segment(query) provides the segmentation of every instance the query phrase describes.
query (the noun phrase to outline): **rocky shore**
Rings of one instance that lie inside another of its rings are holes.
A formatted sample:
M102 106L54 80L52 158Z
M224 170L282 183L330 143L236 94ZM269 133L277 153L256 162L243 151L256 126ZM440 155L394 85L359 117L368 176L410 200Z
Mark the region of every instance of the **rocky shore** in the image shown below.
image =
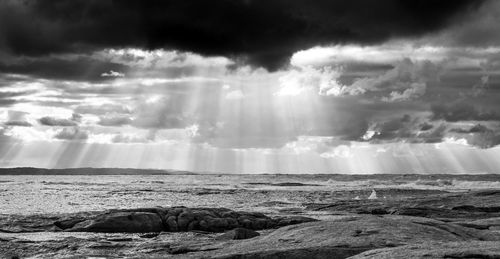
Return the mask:
M395 195L383 199L384 194L394 194L404 190L378 190L379 197L370 199L340 199L330 203L302 203L303 211L294 215L266 215L256 212L244 212L221 208L199 208L171 207L145 208L76 213L60 215L4 215L0 217L0 258L84 258L89 257L124 258L500 258L500 190L474 191L456 193L438 192L408 197ZM315 219L315 215L322 215L321 220Z

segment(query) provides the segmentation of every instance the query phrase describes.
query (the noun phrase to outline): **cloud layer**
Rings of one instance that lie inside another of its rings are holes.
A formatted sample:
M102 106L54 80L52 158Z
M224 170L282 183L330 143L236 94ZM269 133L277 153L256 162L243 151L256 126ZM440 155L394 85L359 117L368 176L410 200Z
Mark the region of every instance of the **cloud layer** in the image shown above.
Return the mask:
M54 53L78 52L99 49L132 47L150 49L165 48L189 51L208 56L237 56L252 64L274 70L287 63L287 59L296 51L323 44L350 43L373 44L395 37L413 37L436 31L478 8L484 1L452 0L421 1L415 0L339 1L321 0L312 2L302 1L225 0L219 1L188 0L184 1L141 1L135 0L113 1L87 1L41 0L25 2L7 0L2 2L0 8L0 32L3 36L0 45L3 50L14 55L38 56Z

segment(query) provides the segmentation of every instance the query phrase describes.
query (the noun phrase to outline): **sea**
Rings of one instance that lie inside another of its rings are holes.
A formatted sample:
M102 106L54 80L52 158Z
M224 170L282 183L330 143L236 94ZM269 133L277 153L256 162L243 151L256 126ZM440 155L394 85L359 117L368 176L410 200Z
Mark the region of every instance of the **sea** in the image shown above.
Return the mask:
M238 210L263 212L269 214L299 214L308 203L327 203L342 199L367 199L375 190L381 199L394 198L395 194L404 197L412 194L417 190L426 190L430 192L459 192L473 190L500 189L500 175L487 174L483 175L307 175L263 174L259 175L195 174L166 174L164 175L0 175L0 214L11 214L29 215L38 214L55 214L125 208L186 206L187 207L222 207Z

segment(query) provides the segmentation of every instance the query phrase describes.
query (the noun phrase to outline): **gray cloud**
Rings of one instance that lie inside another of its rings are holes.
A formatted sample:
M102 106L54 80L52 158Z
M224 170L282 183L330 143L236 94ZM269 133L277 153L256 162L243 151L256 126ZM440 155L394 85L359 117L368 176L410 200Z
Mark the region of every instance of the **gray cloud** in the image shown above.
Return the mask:
M440 119L452 122L472 120L483 121L500 120L500 114L494 111L488 110L482 111L478 109L473 105L463 101L447 104L434 104L430 107L433 114L432 117L433 120L438 120Z
M60 126L67 127L76 126L78 123L72 119L56 118L48 116L44 116L46 117L43 117L38 120L40 124L47 126Z
M84 140L88 139L88 132L80 129L77 127L73 127L69 128L64 128L54 135L54 138L64 140Z
M101 116L99 121L98 124L104 126L121 126L130 124L132 120L131 121L130 115L118 114L109 114L107 115Z
M109 113L128 114L131 112L129 108L121 104L103 104L101 105L80 105L75 108L75 112L85 114L105 115Z
M4 123L4 125L9 126L14 126L27 127L31 127L32 125L32 124L26 121L8 121Z
M0 72L7 73L27 75L40 78L59 80L90 81L100 81L109 80L110 78L101 76L102 72L111 70L118 71L125 71L129 68L124 65L94 59L88 56L81 55L81 56L75 59L65 59L61 57L38 57L27 59L28 58L11 57L7 59L0 60Z
M483 148L489 148L494 147L500 144L500 127L497 125L493 126L493 125L489 127L481 124L477 124L467 128L460 127L462 128L454 128L450 129L450 136L458 139L462 138L466 140L468 144L476 147Z
M368 139L373 142L387 141L392 142L401 141L413 143L436 143L441 142L446 132L447 128L445 124L437 124L436 126L425 121L421 121L425 119L417 117L413 117L407 114L402 117L395 118L390 120L376 123L369 128L374 134Z
M26 127L30 127L33 125L27 121L25 116L29 114L26 112L14 110L9 110L7 113L7 121L5 122L4 123L5 126L15 126Z
M130 125L140 128L155 128L159 129L164 128L183 128L189 125L190 120L186 110L187 101L185 96L173 96L171 97L163 97L153 100L144 99L139 102L133 114L134 118Z

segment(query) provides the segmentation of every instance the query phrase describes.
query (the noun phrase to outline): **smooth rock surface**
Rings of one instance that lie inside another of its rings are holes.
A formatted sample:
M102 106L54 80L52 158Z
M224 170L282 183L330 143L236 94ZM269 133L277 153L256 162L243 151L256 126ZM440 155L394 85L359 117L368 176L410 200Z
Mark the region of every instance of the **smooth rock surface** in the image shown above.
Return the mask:
M496 241L470 241L466 242L459 242L439 243L431 242L420 244L415 244L392 248L375 249L348 258L351 259L375 259L398 258L411 258L434 259L442 258L467 259L496 259L500 258L500 242Z
M432 242L451 242L489 240L500 240L500 234L468 228L431 219L405 216L386 216L382 217L369 215L347 218L336 221L321 221L283 227L267 235L254 238L225 248L217 252L213 257L218 258L344 258L355 255L368 250L379 248L400 246L413 243Z
M403 190L399 190L403 195L393 195L397 190L377 190L378 196L385 197L372 200L366 199L344 199L336 201L332 203L314 203L304 204L307 210L328 212L343 213L370 214L376 215L391 214L424 217L449 221L469 221L489 218L500 217L500 191L492 190L464 192L462 193L451 193L439 191L429 192L424 195L405 196ZM387 191L387 196L384 195Z
M500 227L500 217L497 217L493 218L489 218L476 220L470 221L465 221L455 222L455 223L463 226L475 228L480 229L493 229L499 227Z

